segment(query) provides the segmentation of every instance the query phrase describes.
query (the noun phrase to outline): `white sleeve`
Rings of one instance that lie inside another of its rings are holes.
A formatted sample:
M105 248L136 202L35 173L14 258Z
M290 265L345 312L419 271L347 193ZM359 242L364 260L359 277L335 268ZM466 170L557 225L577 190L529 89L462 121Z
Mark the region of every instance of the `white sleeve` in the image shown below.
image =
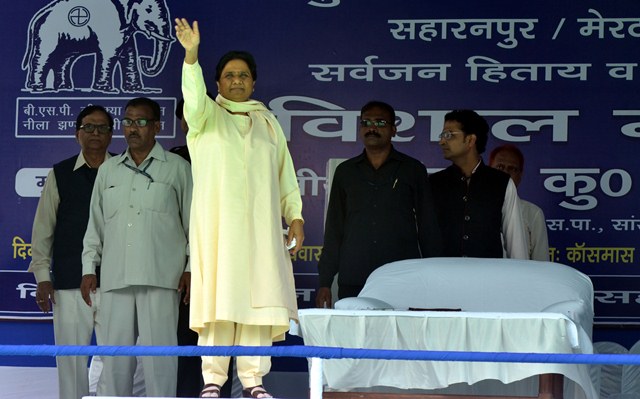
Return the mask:
M102 200L105 182L104 173L105 169L104 165L99 168L93 189L90 205L90 214L88 224L83 241L82 266L82 275L87 275L96 274L96 269L101 263L102 250L103 246L104 226L103 202Z
M528 243L520 209L519 199L515 185L511 179L510 179L506 188L502 211L502 230L507 258L518 259L529 259Z
M531 257L532 260L545 261L549 261L549 250L547 229L544 215L541 209L537 205L530 221L530 229L529 233L530 235Z
M49 172L39 200L33 224L32 233L32 260L28 269L29 272L33 272L37 283L45 281L50 281L50 269L53 251L53 242L57 219L57 211L60 201L55 174L52 168Z
M203 132L208 117L213 115L212 106L213 101L208 96L201 66L197 61L193 64L183 63L182 78L182 90L184 101L183 116L189 127L188 138Z

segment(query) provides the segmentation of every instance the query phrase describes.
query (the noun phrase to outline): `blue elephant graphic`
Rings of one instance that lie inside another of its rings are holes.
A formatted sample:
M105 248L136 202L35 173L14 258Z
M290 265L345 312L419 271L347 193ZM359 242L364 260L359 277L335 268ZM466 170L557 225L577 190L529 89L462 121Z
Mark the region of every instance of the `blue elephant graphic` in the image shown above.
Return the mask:
M151 77L156 76L164 69L171 46L175 39L172 33L172 22L165 0L55 0L39 10L32 18L29 25L27 48L23 60L22 69L28 71L25 88L29 92L53 92L75 90L71 71L80 57L93 56L95 61L92 90L107 93L116 94L120 92L115 83L116 73L119 67L122 93L160 93L163 89L144 87L142 75ZM136 33L144 35L153 42L153 55L139 55Z

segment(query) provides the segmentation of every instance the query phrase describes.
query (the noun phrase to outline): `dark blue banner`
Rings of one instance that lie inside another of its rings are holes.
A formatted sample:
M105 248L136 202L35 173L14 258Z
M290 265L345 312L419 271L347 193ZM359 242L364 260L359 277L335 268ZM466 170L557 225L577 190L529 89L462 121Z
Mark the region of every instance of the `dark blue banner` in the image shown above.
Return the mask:
M48 169L56 162L78 152L73 123L79 111L88 104L104 104L117 121L111 152L125 149L120 124L125 103L131 97L148 96L157 100L163 109L163 131L157 138L166 149L186 141L173 112L180 97L180 78L184 52L174 37L173 18L199 19L203 41L199 55L211 93L215 91L214 68L218 58L232 48L253 52L260 70L254 95L276 113L288 139L304 201L306 244L294 261L300 307L311 307L317 286L316 267L322 248L327 162L333 158L349 158L362 152L357 137L357 119L362 105L375 98L395 106L399 119L395 148L423 161L430 171L448 166L437 144L446 111L456 108L472 108L486 117L492 127L487 151L503 143L514 143L525 153L526 163L520 196L540 206L547 217L551 260L574 267L592 277L596 289L596 323L640 323L639 267L635 252L640 232L638 198L640 119L639 86L640 3L632 0L563 2L544 0L534 2L450 0L446 2L406 1L288 1L268 2L241 0L228 3L194 0L73 0L45 2L33 0L5 9L3 62L0 136L1 168L6 186L0 193L0 293L0 318L39 318L33 297L34 277L26 271L30 261L32 219Z

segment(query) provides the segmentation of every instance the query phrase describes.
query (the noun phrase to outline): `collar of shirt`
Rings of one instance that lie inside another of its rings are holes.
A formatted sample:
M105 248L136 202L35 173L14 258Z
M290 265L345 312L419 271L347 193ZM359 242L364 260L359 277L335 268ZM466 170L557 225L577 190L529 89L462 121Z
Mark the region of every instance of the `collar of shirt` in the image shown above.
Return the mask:
M401 161L402 157L400 153L392 146L389 155L383 164L383 165L387 163L390 160L394 160ZM366 149L363 149L362 153L356 157L356 162L360 163L361 162L365 162L369 165L370 165L370 161L369 163L366 154Z
M158 141L156 141L153 148L142 163L137 166L142 167L143 163L144 164L148 162L151 158L155 158L158 161L162 161L162 162L166 161L166 156L165 152L163 148ZM129 160L135 165L135 164L128 148L123 153L118 156L118 163L123 163Z
M469 179L480 170L486 167L481 157L476 165L473 169L471 175L468 179ZM452 163L450 167L446 169L450 169L456 173L456 174L461 176L467 179L466 177L460 168L456 165Z
M85 158L82 152L80 152L78 157L77 158L74 166L73 171L75 171L81 167L86 164L86 165L90 167ZM105 161L110 158L111 158L112 155L107 151L105 155Z

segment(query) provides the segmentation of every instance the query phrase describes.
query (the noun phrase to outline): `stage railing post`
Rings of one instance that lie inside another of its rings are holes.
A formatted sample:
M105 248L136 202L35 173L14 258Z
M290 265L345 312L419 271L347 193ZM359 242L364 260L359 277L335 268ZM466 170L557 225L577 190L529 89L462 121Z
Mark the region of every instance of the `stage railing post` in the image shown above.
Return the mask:
M323 387L323 359L319 358L311 358L310 363L309 375L310 395L310 399L322 399Z

